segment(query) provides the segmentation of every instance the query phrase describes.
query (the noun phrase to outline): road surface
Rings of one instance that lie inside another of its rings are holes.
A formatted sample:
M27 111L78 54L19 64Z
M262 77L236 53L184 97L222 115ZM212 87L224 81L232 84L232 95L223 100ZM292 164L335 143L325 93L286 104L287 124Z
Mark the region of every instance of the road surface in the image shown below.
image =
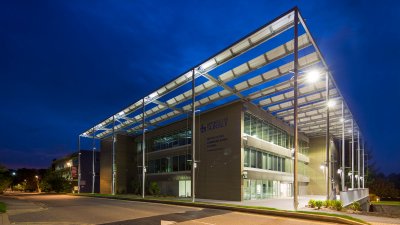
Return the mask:
M8 203L8 217L11 224L58 224L62 225L79 224L96 224L119 225L131 224L140 225L144 224L148 225L152 224L163 225L175 224L202 225L212 225L216 224L227 225L243 225L247 224L256 225L266 224L283 225L300 225L333 224L329 223L296 219L235 212L224 210L180 206L152 203L96 198L74 196L68 195L48 195L26 194L21 194L17 195L9 195L6 197L0 197L0 201Z

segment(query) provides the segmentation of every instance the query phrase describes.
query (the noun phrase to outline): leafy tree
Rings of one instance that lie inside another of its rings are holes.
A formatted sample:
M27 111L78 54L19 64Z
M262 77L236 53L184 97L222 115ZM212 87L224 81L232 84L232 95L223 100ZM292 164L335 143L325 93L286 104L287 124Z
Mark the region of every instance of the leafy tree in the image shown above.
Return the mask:
M49 192L53 191L57 193L62 192L71 192L72 190L72 186L70 182L66 178L62 176L62 174L55 171L49 170L48 171L41 181L40 185L43 191L45 191Z
M12 179L8 170L4 166L0 165L0 194L2 194L9 186L10 188L11 182L12 184Z

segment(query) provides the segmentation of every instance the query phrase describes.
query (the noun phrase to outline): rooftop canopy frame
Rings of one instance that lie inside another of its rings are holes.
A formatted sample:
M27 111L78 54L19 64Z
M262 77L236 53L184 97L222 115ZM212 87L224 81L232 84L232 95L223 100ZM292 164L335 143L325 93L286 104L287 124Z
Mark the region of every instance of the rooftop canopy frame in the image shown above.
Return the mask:
M199 109L203 112L214 108L220 105L239 100L251 102L285 122L290 126L294 126L294 118L295 98L298 112L298 130L310 137L325 136L327 128L330 135L343 139L351 139L359 130L352 113L341 93L327 64L297 7L295 7L279 16L243 38L199 64L189 69L174 79L145 96L83 132L78 136L89 138L102 139L113 136L115 132L122 132L133 135L140 134L144 131L148 132L158 127L186 118L188 114ZM306 74L312 70L319 70L320 79L314 83L307 82ZM327 113L328 100L337 102ZM298 93L294 96L295 79ZM296 29L296 35L293 36L293 29ZM298 37L295 44L294 37ZM353 121L354 125L347 121Z
M196 108L209 106L207 109L238 99L251 102L270 112L280 119L292 125L294 123L292 114L293 108L293 82L292 77L294 62L288 61L294 50L293 40L290 40L257 55L245 55L249 59L237 65L230 63L238 58L268 42L279 43L278 38L294 26L294 8L261 27L198 65L190 69L176 78L132 104L104 120L79 135L83 137L102 139L113 135L113 131L118 132L122 131L133 134L142 129L142 114L143 100L146 108L145 117L148 121L145 125L147 130L167 123L177 117L184 115L191 111L191 101L192 95L191 86L193 69L196 74L195 96L202 96L195 101ZM299 115L300 125L299 130L311 136L319 134L320 128L312 125L317 122L311 118L320 115L322 123L325 119L323 111L326 104L326 89L323 78L315 84L301 83L302 73L315 68L328 74L330 81L330 99L337 99L338 104L344 100L314 39L300 14L299 19L303 32L298 38L300 80L298 92ZM354 119L350 110L344 101L346 119ZM332 135L341 137L340 129L332 129ZM220 67L225 72L219 73L212 73ZM306 120L302 121L304 107L304 117L308 116L309 125ZM338 116L341 111L338 106L337 112ZM201 81L196 80L201 78L206 78ZM351 137L347 133L346 138ZM340 122L341 117L336 119Z

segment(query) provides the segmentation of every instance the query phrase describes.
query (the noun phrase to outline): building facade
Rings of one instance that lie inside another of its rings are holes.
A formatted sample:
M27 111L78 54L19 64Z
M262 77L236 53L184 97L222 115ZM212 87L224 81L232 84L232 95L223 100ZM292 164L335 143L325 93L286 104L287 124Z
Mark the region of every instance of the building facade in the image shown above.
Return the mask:
M237 101L200 114L196 118L196 161L198 161L196 171L196 197L201 198L239 201L257 199L291 197L293 188L293 129L287 124L249 102ZM145 138L145 149L146 183L157 182L162 194L172 196L187 197L191 196L191 165L192 146L191 117L146 133ZM325 172L321 167L325 160L325 137L319 138L309 138L303 134L299 135L299 195L323 195L326 189ZM141 183L142 147L143 136L132 136L117 134L115 146L116 164L116 187L117 193L130 193L134 191L134 184ZM112 138L101 140L101 193L111 193L112 177ZM331 142L331 152L336 152L335 143ZM339 177L333 176L337 183Z
M59 172L65 179L71 182L72 188L71 192L77 192L88 193L92 192L93 156L93 151L85 150L81 150L80 153L76 152L63 157L59 159L53 160L52 165L52 170ZM99 193L99 181L100 163L99 152L94 152L95 158L94 162L96 174L95 179L95 186L94 191ZM79 188L79 162L81 163L80 166L81 177L80 186L80 191ZM79 153L81 157L79 161Z

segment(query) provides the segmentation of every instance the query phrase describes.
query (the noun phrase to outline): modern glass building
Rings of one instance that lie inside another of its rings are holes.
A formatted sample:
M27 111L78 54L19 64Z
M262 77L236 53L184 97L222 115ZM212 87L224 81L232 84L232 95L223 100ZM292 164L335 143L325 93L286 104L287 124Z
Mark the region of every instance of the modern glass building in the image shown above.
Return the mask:
M177 196L244 201L243 200L312 195L336 196L341 191L364 189L364 173L363 140L356 122L308 28L297 8L293 8L196 66L79 135L79 139L88 138L100 143L101 162L100 193L119 193L140 192L145 197L148 184L153 181L159 185L162 194Z

